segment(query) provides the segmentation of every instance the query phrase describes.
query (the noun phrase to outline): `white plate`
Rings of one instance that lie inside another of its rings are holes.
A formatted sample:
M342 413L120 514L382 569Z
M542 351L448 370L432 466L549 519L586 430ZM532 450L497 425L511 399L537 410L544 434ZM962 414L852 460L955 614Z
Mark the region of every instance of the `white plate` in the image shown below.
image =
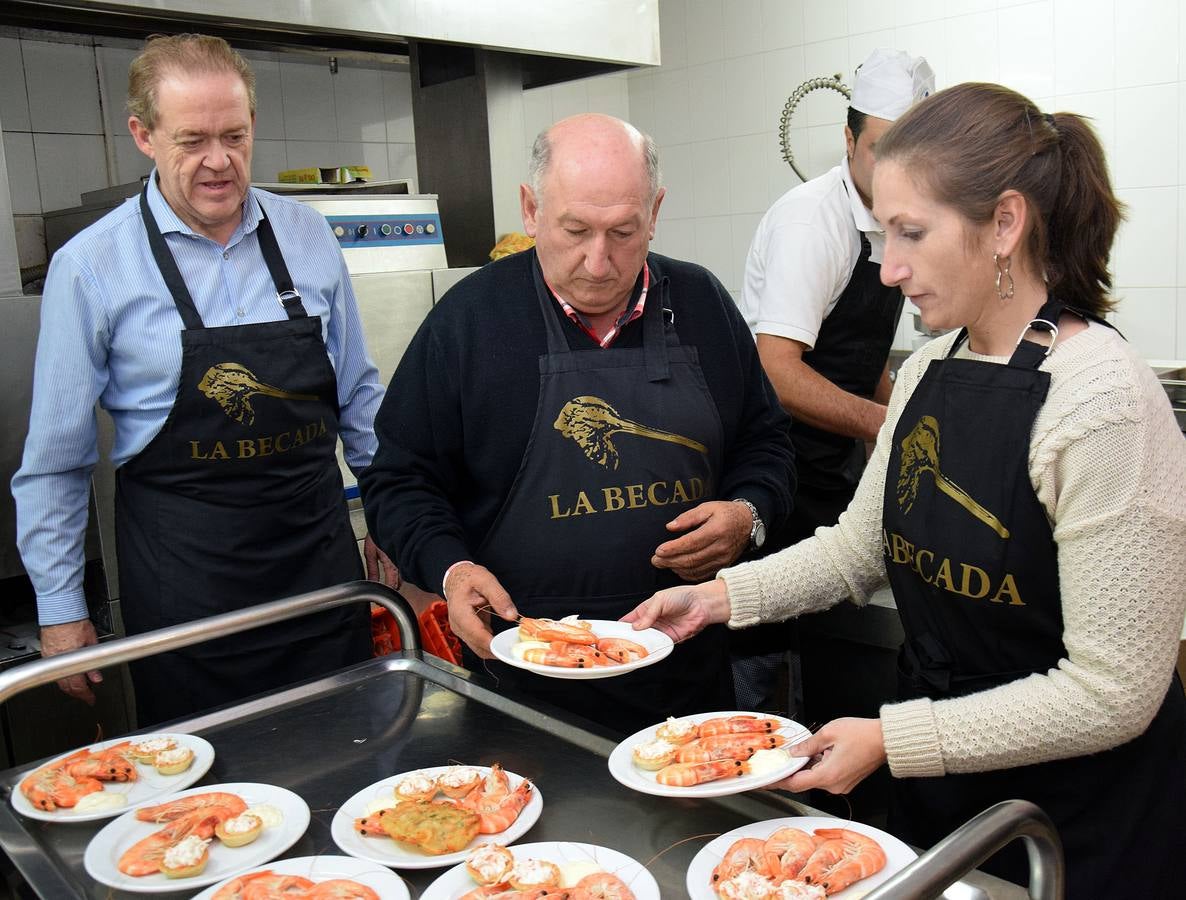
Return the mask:
M766 786L789 776L804 766L809 760L805 757L791 757L785 766L766 774L731 777L687 787L671 787L657 783L655 771L643 770L633 764L632 747L656 739L656 729L662 722L639 731L619 743L610 754L608 764L611 775L622 784L639 792L668 797L713 797L734 794ZM810 730L792 720L777 716L760 714L764 717L775 719L783 723L775 732L788 737L784 749L809 736ZM740 711L723 711L684 716L679 721L690 720L698 723L709 719L732 716L753 716L757 713Z
M632 662L585 669L534 664L515 658L511 652L511 647L519 641L518 628L510 628L494 636L491 645L491 651L496 658L509 665L548 677L577 680L596 679L618 676L656 663L667 657L675 645L670 637L657 629L633 630L632 624L610 620L583 619L593 625L593 632L599 637L617 637L629 639L647 648L648 656Z
M208 771L214 760L214 750L209 742L195 735L156 733L122 738L88 745L87 749L98 751L130 740L135 743L166 737L176 740L180 746L189 747L194 753L194 761L188 769L176 775L160 775L151 764L136 763L138 780L133 782L104 782L104 793L124 795L128 801L126 806L113 809L79 813L72 808L59 809L51 812L34 807L17 786L11 793L11 802L17 812L29 818L52 822L90 822L124 814L129 808L156 800L193 785ZM37 769L32 769L21 775L21 781ZM71 754L67 753L55 758L50 764Z
M819 828L842 828L862 833L876 840L885 852L888 861L882 870L831 896L837 900L855 900L885 881L917 858L917 854L905 843L884 831L856 822L828 817L788 817L752 823L732 830L714 839L702 848L691 861L687 872L686 887L691 900L719 900L710 885L712 870L722 859L724 854L735 841L744 838L765 839L781 827L795 827L810 833Z
M438 855L424 854L386 837L364 837L353 829L354 820L365 815L367 806L381 794L392 797L395 784L415 772L435 775L445 771L452 766L438 766L398 774L377 782L357 792L340 807L331 822L331 834L338 847L348 855L398 869L440 868L464 861L473 847L482 843L495 842L507 846L528 831L539 817L543 806L542 796L537 786L533 786L531 799L512 825L503 832L487 835L480 834L461 851ZM524 780L522 776L507 771L509 783L512 791ZM491 770L487 766L465 766L487 774Z
M276 874L301 876L317 882L333 879L349 879L364 885L375 891L382 900L409 900L409 892L402 879L388 869L375 864L345 856L330 855L303 857L279 860L255 871L271 869ZM232 876L195 896L192 900L211 900L217 892L236 876Z
M211 792L226 792L238 795L250 806L268 804L280 810L283 820L279 826L265 829L255 841L240 848L227 848L214 839L210 846L208 864L201 875L183 879L170 879L162 873L138 877L122 874L117 867L119 857L138 841L161 829L163 825L136 820L134 809L105 826L89 843L85 851L84 866L88 874L97 881L118 889L138 893L156 893L186 890L215 883L237 873L253 868L278 856L303 835L309 824L310 811L303 799L287 789L261 783L226 783L195 788L170 796L169 800Z
M510 849L516 859L528 857L547 860L559 864L582 861L591 861L622 879L630 888L637 900L660 900L659 887L651 873L637 861L615 850L591 844L572 842L540 842L518 845ZM461 864L442 874L421 894L420 900L454 900L477 886Z

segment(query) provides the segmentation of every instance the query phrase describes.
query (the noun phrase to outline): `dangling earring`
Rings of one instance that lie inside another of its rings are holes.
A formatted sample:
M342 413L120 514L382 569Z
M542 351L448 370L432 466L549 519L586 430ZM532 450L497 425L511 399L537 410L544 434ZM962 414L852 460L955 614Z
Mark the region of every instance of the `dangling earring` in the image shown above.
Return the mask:
M1001 300L1006 300L1013 297L1015 288L1014 280L1010 274L1011 258L1006 256L1002 267L1000 255L994 252L993 257L994 263L996 267L996 273L995 284L998 295ZM1007 279L1007 284L1006 289L1002 290L1002 279Z

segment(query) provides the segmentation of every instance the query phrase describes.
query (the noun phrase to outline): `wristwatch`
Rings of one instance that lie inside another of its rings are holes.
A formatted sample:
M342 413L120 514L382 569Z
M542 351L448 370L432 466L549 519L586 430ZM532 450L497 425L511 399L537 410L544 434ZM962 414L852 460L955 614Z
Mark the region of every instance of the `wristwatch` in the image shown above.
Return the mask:
M766 528L755 505L747 499L741 498L735 498L733 502L741 503L748 508L752 518L752 524L749 539L749 548L752 550L760 549L764 544L766 539Z

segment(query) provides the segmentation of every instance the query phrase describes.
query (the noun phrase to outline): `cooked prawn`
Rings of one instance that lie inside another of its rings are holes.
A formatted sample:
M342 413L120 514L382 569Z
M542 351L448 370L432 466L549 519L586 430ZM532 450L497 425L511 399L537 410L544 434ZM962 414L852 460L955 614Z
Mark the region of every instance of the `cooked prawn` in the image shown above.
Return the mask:
M521 617L518 623L521 640L535 640L547 642L562 641L569 643L592 645L596 644L598 639L592 632L590 624L578 625L545 618L537 618Z
M774 900L777 896L777 889L771 880L751 870L744 870L731 877L723 880L715 886L716 893L724 900Z
M509 778L500 763L494 763L488 772L473 789L457 802L458 806L476 810L479 805L488 804L496 800L503 798L510 793L510 787Z
M886 856L882 848L875 840L859 832L839 829L815 829L815 835L823 840L797 875L798 880L822 886L828 895L835 894L858 881L879 871L886 865Z
M513 792L499 799L490 799L470 808L479 815L479 834L496 834L506 830L513 824L531 799L533 788L530 780L524 780Z
M729 759L698 763L673 763L656 772L656 782L665 786L686 787L727 777L741 776L748 773L749 769L747 762Z
M723 856L721 861L712 871L710 885L715 891L722 883L732 879L744 872L752 872L766 879L773 879L778 873L778 858L766 849L766 841L756 838L743 838L733 842Z
M533 647L524 651L523 658L526 662L541 665L548 665L569 668L591 668L609 663L605 654L590 644L581 644L556 640L551 642L547 648Z
M89 751L81 750L57 762L38 769L21 781L20 790L35 808L53 812L57 808L73 808L82 796L103 790L102 782L90 777L74 777L68 770L69 766L89 755Z
M612 637L605 637L597 639L596 648L616 663L629 663L647 657L649 652L646 647L638 643L624 638Z
M779 864L778 881L797 878L800 871L822 840L800 829L792 827L781 827L768 837L765 842L765 850L777 857Z
M136 818L141 821L160 823L173 821L192 812L215 807L231 809L233 817L247 810L247 804L237 795L225 792L207 792L178 798L156 806L142 808L137 811Z
M124 782L137 780L138 774L132 757L131 741L125 741L98 752L82 751L84 755L76 761L67 764L66 769L70 775L78 779L92 778L102 781Z
M634 900L635 896L627 884L617 875L607 872L596 872L581 878L571 890L569 894L569 900Z
M224 808L211 807L194 811L175 819L164 828L144 838L125 851L118 861L117 867L120 872L135 877L139 877L154 874L161 870L161 863L168 849L191 834L204 839L211 838L218 823L233 815Z
M744 734L721 735L698 739L680 747L676 755L676 762L700 762L723 759L736 759L747 760L758 750L777 748L786 743L786 737L776 734Z
M380 900L379 895L369 887L351 880L341 879L333 879L315 885L305 896L305 900Z
M767 733L775 731L784 724L778 720L771 718L746 715L715 718L703 721L699 725L699 737L702 739L706 737L718 735L746 733Z

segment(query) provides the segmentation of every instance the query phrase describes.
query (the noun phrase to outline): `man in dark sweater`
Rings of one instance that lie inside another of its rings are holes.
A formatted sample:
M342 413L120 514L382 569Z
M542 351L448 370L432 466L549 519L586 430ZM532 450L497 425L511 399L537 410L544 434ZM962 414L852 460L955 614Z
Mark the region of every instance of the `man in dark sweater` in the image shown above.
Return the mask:
M426 318L398 367L375 425L380 444L373 464L360 480L370 532L411 581L446 596L453 631L465 642L471 668L490 657L491 630L508 628L519 616L617 619L658 588L706 578L763 543L766 528L779 527L788 514L795 483L787 420L765 375L745 323L722 285L704 268L647 252L663 196L653 142L619 119L585 114L562 121L540 135L532 151L531 184L520 187L524 222L537 247L485 266L452 289ZM733 707L733 690L725 634L710 627L661 662L617 677L588 681L557 680L499 666L499 682L575 711L620 733L635 730L672 715Z

